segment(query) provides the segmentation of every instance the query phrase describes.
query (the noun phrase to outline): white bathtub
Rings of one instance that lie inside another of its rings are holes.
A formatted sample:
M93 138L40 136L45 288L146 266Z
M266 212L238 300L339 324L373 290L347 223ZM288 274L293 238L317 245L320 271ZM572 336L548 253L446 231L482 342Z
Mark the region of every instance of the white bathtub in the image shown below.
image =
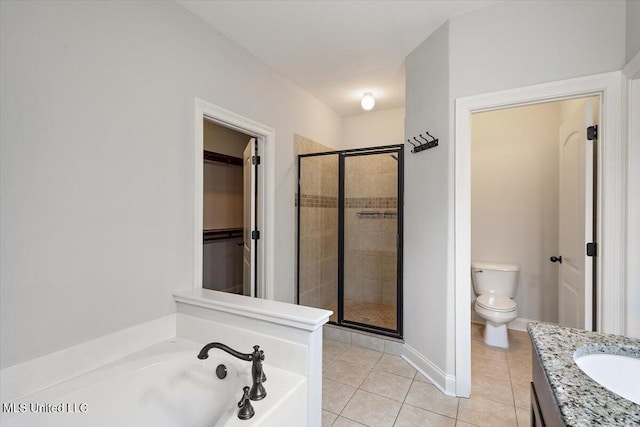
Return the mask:
M134 354L96 370L56 385L11 403L3 402L1 425L8 427L34 427L154 426L198 427L209 426L258 426L303 425L306 417L306 378L265 364L267 398L253 403L256 414L252 419L244 421L237 418L237 403L242 395L242 386L251 385L251 364L234 358L218 349L211 350L207 360L201 361L196 356L202 345L185 339L177 338ZM221 380L214 372L219 364L227 366L227 377ZM248 343L245 349L237 349L243 352L251 350L253 343Z

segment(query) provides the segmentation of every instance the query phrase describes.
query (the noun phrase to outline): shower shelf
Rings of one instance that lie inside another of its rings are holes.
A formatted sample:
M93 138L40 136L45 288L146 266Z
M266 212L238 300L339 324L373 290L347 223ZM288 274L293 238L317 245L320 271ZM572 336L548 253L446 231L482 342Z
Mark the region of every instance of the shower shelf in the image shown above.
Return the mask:
M357 217L364 219L384 219L397 218L397 211L388 211L384 212L374 211L362 211L357 213Z

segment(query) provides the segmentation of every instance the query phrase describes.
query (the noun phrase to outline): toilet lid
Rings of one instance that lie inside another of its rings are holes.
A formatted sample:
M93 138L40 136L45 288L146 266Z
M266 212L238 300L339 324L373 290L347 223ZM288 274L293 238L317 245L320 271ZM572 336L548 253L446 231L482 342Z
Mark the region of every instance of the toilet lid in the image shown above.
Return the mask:
M489 294L485 294L479 296L476 301L478 305L489 310L497 311L502 312L509 312L517 309L517 304L513 300L506 297Z

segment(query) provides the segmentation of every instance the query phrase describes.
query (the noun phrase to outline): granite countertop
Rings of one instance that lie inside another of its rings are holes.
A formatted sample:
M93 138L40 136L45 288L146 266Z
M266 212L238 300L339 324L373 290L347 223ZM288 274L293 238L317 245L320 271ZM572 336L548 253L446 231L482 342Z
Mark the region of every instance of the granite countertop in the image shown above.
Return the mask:
M617 395L598 384L585 374L574 361L574 354L581 355L603 353L640 357L640 341L622 336L605 334L541 323L529 323L528 330L535 350L539 356L564 421L567 426L587 426L594 425L621 426L640 425L640 405Z

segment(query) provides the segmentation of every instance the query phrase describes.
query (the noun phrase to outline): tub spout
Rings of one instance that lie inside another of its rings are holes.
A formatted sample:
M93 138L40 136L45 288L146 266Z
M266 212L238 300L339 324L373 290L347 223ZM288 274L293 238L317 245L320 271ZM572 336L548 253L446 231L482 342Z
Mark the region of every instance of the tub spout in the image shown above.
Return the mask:
M198 355L198 359L207 359L209 351L214 348L218 348L239 359L247 361L251 361L252 353L244 354L246 353L241 353L235 350L224 344L218 342L214 342L206 345L202 348Z
M218 348L239 359L252 362L252 376L253 384L249 393L250 399L255 401L263 399L266 395L266 391L263 385L266 380L266 376L264 373L262 363L265 357L263 352L258 345L255 344L253 353L241 353L219 342L214 342L206 345L202 348L197 357L200 359L207 359L209 351L214 348Z

